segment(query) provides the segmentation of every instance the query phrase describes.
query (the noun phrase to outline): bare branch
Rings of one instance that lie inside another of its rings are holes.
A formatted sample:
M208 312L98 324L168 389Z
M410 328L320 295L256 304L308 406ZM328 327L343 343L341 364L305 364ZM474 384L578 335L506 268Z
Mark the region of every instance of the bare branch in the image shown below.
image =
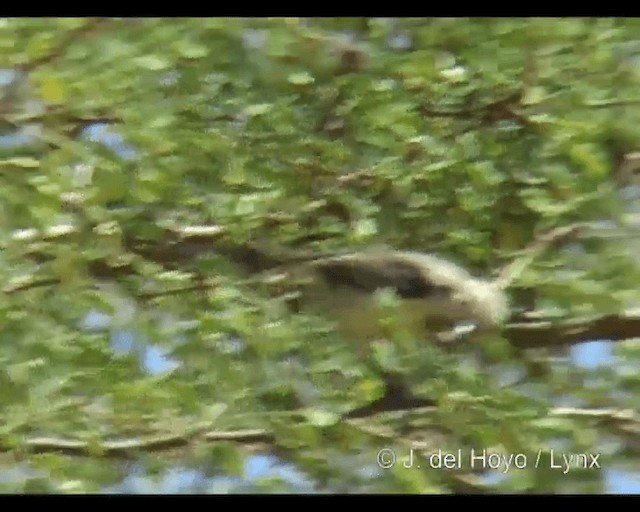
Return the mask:
M637 414L632 410L610 409L585 409L569 407L561 407L550 410L548 415L552 416L578 418L587 418L600 419L619 422L627 422L631 421L640 425L640 419Z
M54 437L35 437L26 440L23 447L29 451L36 454L49 453L60 453L71 456L85 456L96 453L109 457L126 457L139 450L150 452L163 451L183 447L188 444L188 438L181 435L168 435L154 438L140 439L130 439L115 441L107 441L101 444L92 442Z
M232 431L212 431L197 435L197 428L195 433L172 434L98 442L88 441L50 436L45 436L28 438L19 446L33 453L47 453L56 452L71 456L85 456L96 453L110 457L126 457L138 451L155 452L160 452L188 446L192 442L200 438L208 442L216 442L225 441L251 444L260 443L272 443L274 439L272 432L264 429L247 429ZM0 451L8 451L13 448L5 446L0 446Z
M587 319L575 319L557 322L548 320L533 322L508 324L503 333L512 345L521 348L533 348L566 346L593 340L620 341L640 336L640 316L635 310L630 312L603 316Z
M204 434L203 438L210 442L223 441L228 441L248 443L272 443L274 440L274 436L272 432L266 429L243 429L245 430L225 431L211 431Z
M195 285L154 292L147 292L141 293L136 295L137 298L143 300L152 300L158 298L179 295L192 292L210 289L214 288L216 285L216 283L201 283Z

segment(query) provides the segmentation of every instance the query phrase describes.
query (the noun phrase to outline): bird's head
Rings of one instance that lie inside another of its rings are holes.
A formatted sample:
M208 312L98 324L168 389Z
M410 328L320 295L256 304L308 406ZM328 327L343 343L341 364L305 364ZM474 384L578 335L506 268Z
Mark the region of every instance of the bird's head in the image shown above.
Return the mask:
M436 315L441 316L453 322L463 322L473 324L479 329L483 330L499 328L509 317L509 307L507 297L497 282L480 279L473 276L463 268L453 263L434 256L417 253L400 253L399 257L413 266L418 271L422 281L429 283L432 289L438 291L433 298L427 293L425 300L426 307L432 309Z
M452 293L451 300L460 309L461 316L467 316L469 321L473 323L481 330L493 329L498 328L505 323L509 315L509 305L505 294L503 290L493 282L470 278L461 287Z

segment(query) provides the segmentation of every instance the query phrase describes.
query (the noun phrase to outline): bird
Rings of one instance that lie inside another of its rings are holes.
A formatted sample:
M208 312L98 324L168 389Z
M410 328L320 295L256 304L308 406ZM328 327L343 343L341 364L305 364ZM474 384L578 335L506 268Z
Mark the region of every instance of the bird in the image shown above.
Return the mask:
M507 291L544 251L566 239L581 235L588 226L583 223L575 223L539 233L513 260L497 271L495 278L485 279L474 276L463 267L437 255L418 251L389 249L368 249L337 255L317 256L262 250L253 245L224 251L251 274L267 273L270 277L258 280L277 288L293 286L295 293L284 293L295 312L305 311L316 312L337 322L337 329L345 340L365 342L364 346L381 339L387 339L394 327L402 326L418 340L454 341L468 336L458 336L460 323L473 325L472 334L498 334L513 317ZM380 367L373 358L372 368L382 379L384 395L373 402L346 412L342 418L349 419L366 417L379 412L438 405L438 400L416 397L407 386L402 372ZM384 320L384 292L390 292L397 298L396 323L391 325Z
M251 274L262 274L258 281L283 292L292 310L316 312L336 321L338 331L345 340L362 342L365 346L394 334L385 320L384 293L391 292L397 299L396 322L418 340L454 341L468 336L458 336L460 324L472 325L472 334L498 334L513 316L506 291L547 248L584 231L585 223L575 223L538 234L519 254L515 259L500 269L494 279L485 279L474 276L461 266L434 254L408 250L384 249L367 249L338 255L316 256L265 250L256 245L219 247L217 251L225 254ZM438 404L434 400L417 398L408 390L400 373L377 367L386 389L384 396L375 402L347 413L346 418L363 417L379 411Z
M415 339L451 342L459 337L454 332L459 322L472 323L476 332L497 331L509 315L508 301L501 282L479 279L458 265L437 256L418 252L391 250L368 250L336 256L323 257L293 265L282 278L297 287L295 310L315 312L336 322L339 334L344 340L357 342L360 359L366 359L371 342L392 338L398 326ZM384 385L383 396L373 402L347 412L344 418L356 418L370 415L377 412L438 405L433 399L416 397L407 386L404 376L396 371L380 367L374 360L373 365ZM394 311L398 323L387 324L382 294L386 291L393 294L397 300L398 309Z
M339 333L346 339L369 342L385 337L388 333L381 315L380 295L384 290L391 292L399 301L398 319L407 332L417 337L424 337L430 333L448 332L461 323L473 324L475 330L482 332L499 329L508 317L509 309L507 297L500 283L475 277L463 268L450 261L434 255L411 251L386 250L356 252L337 256L323 257L297 265L289 271L288 279L298 284L299 294L298 308L313 311L337 321Z

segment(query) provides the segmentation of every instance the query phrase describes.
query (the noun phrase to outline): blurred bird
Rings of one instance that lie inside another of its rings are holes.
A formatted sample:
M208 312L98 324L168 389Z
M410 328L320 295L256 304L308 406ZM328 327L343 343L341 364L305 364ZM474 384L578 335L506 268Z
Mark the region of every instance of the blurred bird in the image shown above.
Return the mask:
M477 278L460 266L434 255L419 252L388 249L368 250L333 256L315 257L308 253L261 248L253 243L239 245L218 243L216 250L244 269L273 291L280 290L294 310L314 312L336 321L339 332L346 341L365 342L360 344L360 356L366 354L370 342L392 338L399 328L416 340L455 341L470 334L498 333L513 316L506 291L545 249L585 231L585 223L575 223L538 234L510 263L500 269L494 280ZM373 404L353 413L367 415L371 410L390 410L398 404L415 406L416 400L403 383L402 376L378 367L387 391L380 404ZM417 400L418 404L434 404L429 400ZM395 317L396 322L389 322L389 312ZM389 294L397 300L385 301ZM386 309L386 305L393 305L392 310Z
M472 323L478 331L497 329L507 318L509 311L506 295L499 283L478 279L459 266L435 256L414 252L386 250L386 251L359 252L340 256L322 258L295 266L289 272L288 278L297 284L300 292L299 307L316 311L337 321L340 334L347 339L370 341L386 337L385 324L380 317L380 292L387 290L393 293L399 301L398 319L406 331L419 338L428 333L451 331L460 322Z

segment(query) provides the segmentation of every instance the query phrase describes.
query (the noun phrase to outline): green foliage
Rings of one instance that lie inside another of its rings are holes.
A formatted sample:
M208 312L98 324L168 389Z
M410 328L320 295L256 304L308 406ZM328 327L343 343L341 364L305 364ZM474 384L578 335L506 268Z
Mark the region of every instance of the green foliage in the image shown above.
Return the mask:
M538 449L601 453L603 468L638 459L636 446L605 420L553 413L559 403L587 408L638 409L637 343L619 343L612 368L584 369L544 351L542 365L496 336L456 350L406 339L399 326L397 339L375 344L365 362L360 349L340 338L328 320L290 312L284 303L252 285L225 259L223 247L248 243L321 254L379 245L438 253L490 277L543 231L580 221L621 220L624 212L615 170L623 154L637 150L640 128L637 21L630 19L454 19L282 18L138 19L0 19L3 69L24 70L26 79L0 80L0 275L4 284L0 307L0 441L3 469L16 471L1 486L7 492L95 492L114 487L130 468L107 457L110 441L172 435L183 437L165 458L143 444L130 449L153 480L174 464L197 468L207 475L242 476L254 443L302 469L318 491L413 492L523 491L603 492L604 471L570 471L531 467ZM536 306L566 317L611 314L638 303L640 272L633 240L582 239L576 251L553 250L531 265L515 284L536 290ZM377 467L376 454L384 445L401 453L484 449L527 456L527 468L506 472L498 483L482 483L479 472ZM379 370L400 372L416 393L438 399L436 411L346 421L341 414L379 398L383 388ZM216 224L225 234L205 248L170 234L182 226ZM246 487L213 483L208 491L293 491L280 478L271 476ZM144 364L149 345L179 363L156 375ZM84 442L80 450L34 449L33 438ZM259 429L266 438L209 439L202 432L242 431ZM90 312L110 315L109 326L88 326ZM127 332L135 339L129 352L113 349ZM108 124L101 138L82 131L96 123ZM25 136L19 144L3 138L14 132ZM117 146L102 143L122 136ZM394 297L382 297L391 310Z

